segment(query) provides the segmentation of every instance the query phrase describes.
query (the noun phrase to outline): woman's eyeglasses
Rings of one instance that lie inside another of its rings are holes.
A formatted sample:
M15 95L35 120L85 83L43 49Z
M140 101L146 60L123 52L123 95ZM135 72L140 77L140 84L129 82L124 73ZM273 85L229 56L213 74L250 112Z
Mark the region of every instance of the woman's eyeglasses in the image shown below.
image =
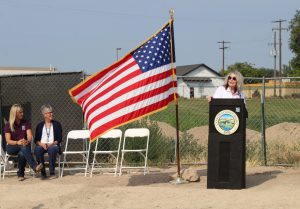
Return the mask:
M236 77L234 77L228 76L228 80L232 80L236 81Z

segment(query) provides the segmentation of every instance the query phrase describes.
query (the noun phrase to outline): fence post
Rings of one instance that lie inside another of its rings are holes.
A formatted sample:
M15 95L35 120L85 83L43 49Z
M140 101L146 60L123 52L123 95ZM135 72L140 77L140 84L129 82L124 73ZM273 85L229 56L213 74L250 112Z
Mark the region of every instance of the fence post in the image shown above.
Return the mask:
M265 166L267 165L266 152L266 143L265 126L265 77L263 77L262 84L262 91L261 100L262 116L262 137L261 135L262 139L262 153L263 165Z
M280 77L279 84L279 96L281 99L282 95L282 77Z
M276 78L274 76L274 97L276 97Z

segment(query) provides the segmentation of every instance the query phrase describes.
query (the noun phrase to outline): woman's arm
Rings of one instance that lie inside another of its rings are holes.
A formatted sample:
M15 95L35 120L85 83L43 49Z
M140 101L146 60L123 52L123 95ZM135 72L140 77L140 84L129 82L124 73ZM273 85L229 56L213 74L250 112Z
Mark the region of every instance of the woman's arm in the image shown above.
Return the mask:
M5 133L5 137L7 144L12 145L17 145L18 143L18 141L12 140L11 137L11 133Z
M33 140L32 130L31 129L27 129L26 132L27 139L25 144L23 145L27 145L31 143L31 140Z

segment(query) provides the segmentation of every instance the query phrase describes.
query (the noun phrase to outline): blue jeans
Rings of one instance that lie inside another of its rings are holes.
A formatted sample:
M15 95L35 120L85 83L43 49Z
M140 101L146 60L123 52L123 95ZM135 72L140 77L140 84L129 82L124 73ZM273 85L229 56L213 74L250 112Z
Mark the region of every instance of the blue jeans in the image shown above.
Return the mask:
M31 152L31 146L29 143L27 146L17 145L8 145L6 146L6 150L9 155L18 155L18 169L19 169L17 173L18 177L24 177L24 175L26 163L26 161L35 172L36 170L37 163L34 159Z
M55 169L56 157L59 150L59 147L56 145L51 146L51 147L46 150L42 147L37 145L35 148L35 153L37 160L38 163L42 163L43 165L43 169L41 170L41 174L44 176L46 176L45 163L44 154L47 153L48 153L49 165L50 175L54 175L55 173Z

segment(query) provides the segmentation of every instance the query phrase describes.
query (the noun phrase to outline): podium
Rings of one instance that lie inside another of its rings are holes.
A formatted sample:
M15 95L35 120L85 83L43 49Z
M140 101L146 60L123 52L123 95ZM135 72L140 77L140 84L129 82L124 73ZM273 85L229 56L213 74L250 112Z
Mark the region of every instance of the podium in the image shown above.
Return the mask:
M243 99L212 99L209 108L209 126L208 149L208 157L207 180L207 188L226 189L240 189L245 188L245 151L246 125L247 111Z

